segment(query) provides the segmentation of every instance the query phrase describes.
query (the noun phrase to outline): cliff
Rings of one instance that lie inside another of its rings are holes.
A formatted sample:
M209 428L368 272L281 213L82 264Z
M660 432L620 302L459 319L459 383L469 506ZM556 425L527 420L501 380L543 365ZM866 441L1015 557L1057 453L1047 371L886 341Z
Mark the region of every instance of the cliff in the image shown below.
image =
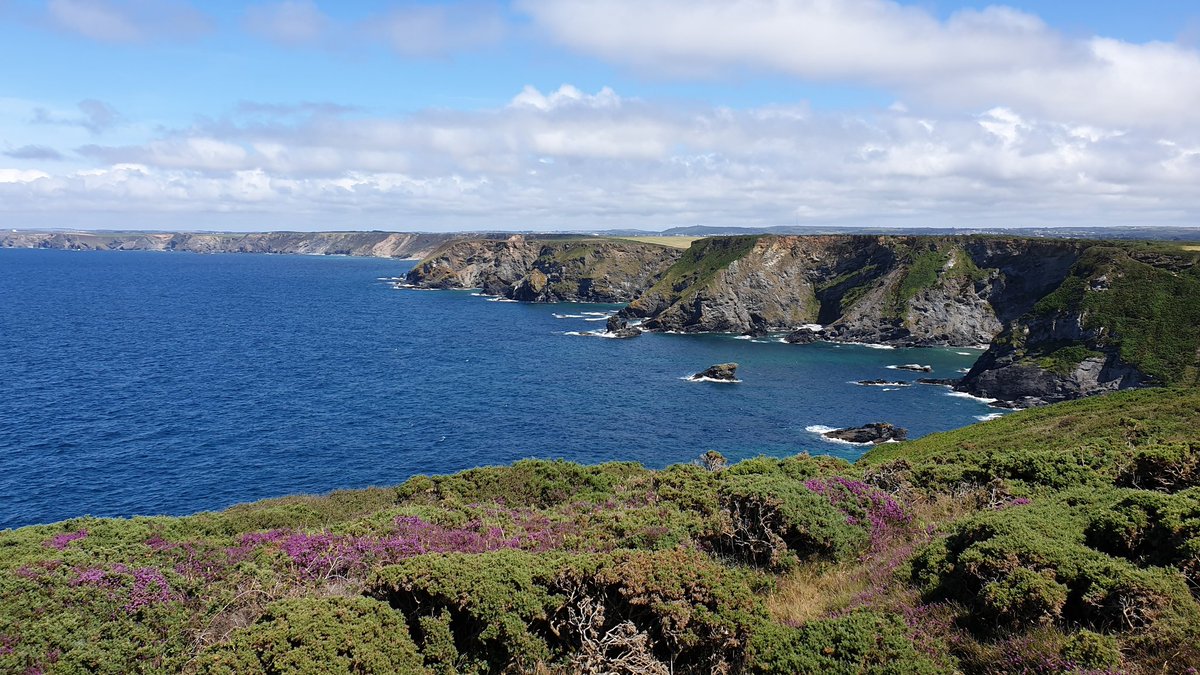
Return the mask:
M515 236L502 240L474 239L449 242L432 253L409 272L407 280L411 285L427 288L481 288L485 293L530 302L582 301L587 302L628 302L654 283L681 253L679 249L628 240L593 238L534 239Z
M716 238L699 241L655 285L631 304L624 314L645 319L646 328L690 332L755 332L791 330L804 324L821 323L823 339L919 346L969 346L989 343L1008 320L1020 315L1060 283L1083 247L1080 243L980 238L845 236Z
M1196 385L1200 333L1200 254L1152 244L1098 244L1085 250L1056 289L1040 299L1029 311L1007 325L959 385L960 389L976 395L1034 405L1133 387L1153 385Z
M10 231L0 233L0 248L40 248L74 250L120 250L179 251L203 253L255 253L362 256L366 257L417 258L423 257L445 242L459 235L423 233L355 232L278 232L256 233L147 233L37 232Z
M827 235L715 237L698 240L683 253L631 241L596 239L570 240L462 240L447 243L409 273L410 284L438 288L482 287L485 292L519 300L630 302L618 319L642 319L641 327L651 331L764 333L794 331L788 341L825 340L911 346L990 346L957 389L1025 407L1126 388L1195 382L1200 341L1200 255L1177 245L979 236L953 237Z

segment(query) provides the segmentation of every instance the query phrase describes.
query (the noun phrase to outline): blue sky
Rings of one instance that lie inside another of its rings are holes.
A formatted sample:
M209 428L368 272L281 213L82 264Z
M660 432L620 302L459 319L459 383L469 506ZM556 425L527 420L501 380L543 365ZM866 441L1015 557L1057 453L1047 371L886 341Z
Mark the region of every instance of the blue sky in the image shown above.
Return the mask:
M685 224L828 224L974 226L1197 224L1200 133L1194 106L1200 105L1200 5L1193 2L974 2L867 0L516 0L512 2L195 2L183 0L0 0L0 128L0 214L10 227L120 227L162 229L414 229L664 227Z

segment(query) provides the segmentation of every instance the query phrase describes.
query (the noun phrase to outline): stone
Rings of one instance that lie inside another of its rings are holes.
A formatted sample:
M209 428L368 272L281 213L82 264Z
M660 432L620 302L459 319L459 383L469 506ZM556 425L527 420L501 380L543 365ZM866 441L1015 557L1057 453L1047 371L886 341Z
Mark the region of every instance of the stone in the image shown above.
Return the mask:
M904 441L907 437L907 430L888 423L873 423L858 427L852 427L825 432L821 434L827 438L859 444L877 444L892 441Z
M736 371L738 367L738 363L724 363L714 365L699 373L694 374L690 379L694 381L705 380L711 380L727 382L737 382Z

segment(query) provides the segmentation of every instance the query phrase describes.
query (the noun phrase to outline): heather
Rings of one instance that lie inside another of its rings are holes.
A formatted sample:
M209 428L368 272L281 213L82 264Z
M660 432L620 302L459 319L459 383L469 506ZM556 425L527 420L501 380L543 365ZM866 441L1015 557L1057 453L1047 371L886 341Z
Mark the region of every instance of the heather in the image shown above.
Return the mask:
M407 673L986 673L1164 673L1200 667L1200 441L1200 393L1165 389L1119 394L1027 411L952 432L879 447L855 464L828 457L757 458L730 464L713 451L694 462L651 471L631 462L586 466L560 461L531 460L444 476L417 476L399 486L270 500L182 518L82 519L0 532L0 672Z

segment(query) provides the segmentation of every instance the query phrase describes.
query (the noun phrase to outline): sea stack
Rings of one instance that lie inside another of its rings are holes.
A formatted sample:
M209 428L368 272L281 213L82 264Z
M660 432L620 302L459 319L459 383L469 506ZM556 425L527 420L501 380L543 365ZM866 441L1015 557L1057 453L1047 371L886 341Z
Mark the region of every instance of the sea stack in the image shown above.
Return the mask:
M821 434L827 438L859 444L876 444L893 441L904 441L907 437L907 430L888 423L873 423L858 427L852 427L825 432Z
M690 379L694 381L702 381L707 380L725 382L737 382L736 371L738 367L738 363L724 363L714 365L699 373L694 374Z
M629 326L627 320L617 315L608 318L606 325L607 332L618 338L630 338L639 336L642 332L639 328L633 326Z

